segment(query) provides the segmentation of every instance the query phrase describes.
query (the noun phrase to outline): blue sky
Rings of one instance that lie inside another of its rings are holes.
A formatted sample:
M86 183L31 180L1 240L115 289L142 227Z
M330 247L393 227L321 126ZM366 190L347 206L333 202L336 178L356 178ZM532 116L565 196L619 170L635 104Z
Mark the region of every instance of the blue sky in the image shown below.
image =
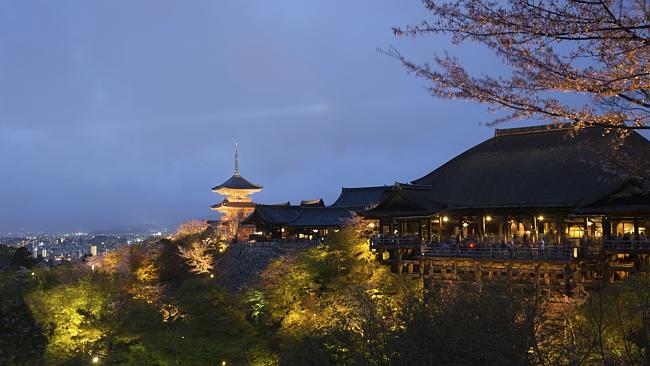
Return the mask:
M393 46L414 60L425 61L447 49L477 73L499 70L499 63L478 46L453 47L446 38L394 38L389 27L420 22L428 15L418 0L310 1L36 1L8 0L0 8L0 232L96 230L145 223L171 227L190 218L217 218L208 207L221 199L209 189L230 177L233 170L233 144L239 142L241 175L265 187L254 197L257 202L272 203L322 197L331 204L343 187L389 184L417 179L464 150L494 135L492 129L480 124L493 120L484 107L469 103L434 99L427 94L424 81L407 74L397 61L376 51Z

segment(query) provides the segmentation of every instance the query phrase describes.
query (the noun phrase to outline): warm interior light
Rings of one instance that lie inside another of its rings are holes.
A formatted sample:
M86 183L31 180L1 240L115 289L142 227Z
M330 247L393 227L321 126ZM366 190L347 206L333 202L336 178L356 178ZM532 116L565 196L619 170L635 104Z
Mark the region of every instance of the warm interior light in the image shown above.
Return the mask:
M448 222L449 220L450 219L446 216L444 216L442 220L444 221L442 222Z
M537 220L542 221L544 220L544 217L541 215L537 217Z
M466 222L463 222L462 225L463 227L467 227L470 225Z
M92 363L97 363L99 362L99 358L98 356L94 356L92 359Z
M281 232L285 232L285 228L281 228Z
M492 220L492 217L488 215L488 216L485 217L485 220L489 222L490 221Z
M591 221L587 221L587 226L592 226L593 224L593 222Z
M314 229L312 230L314 233L318 233L318 229Z
M374 228L375 226L376 225L372 222L368 224L369 229L370 228Z

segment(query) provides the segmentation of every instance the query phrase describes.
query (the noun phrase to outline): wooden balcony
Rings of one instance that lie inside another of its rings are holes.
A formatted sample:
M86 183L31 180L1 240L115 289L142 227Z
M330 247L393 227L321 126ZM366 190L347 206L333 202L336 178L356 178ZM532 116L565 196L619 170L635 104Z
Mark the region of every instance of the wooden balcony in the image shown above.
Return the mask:
M412 236L408 236L394 237L372 237L370 240L370 249L417 249L419 250L421 246L425 244L425 242L416 237Z
M650 253L650 239L635 240L617 239L611 240L604 240L603 246L606 251L631 252L641 252Z
M570 261L575 259L578 254L573 248L557 247L552 247L538 248L534 247L526 248L502 248L480 247L451 247L438 244L425 246L422 254L424 257L441 258L460 258L483 259L512 260L551 261Z

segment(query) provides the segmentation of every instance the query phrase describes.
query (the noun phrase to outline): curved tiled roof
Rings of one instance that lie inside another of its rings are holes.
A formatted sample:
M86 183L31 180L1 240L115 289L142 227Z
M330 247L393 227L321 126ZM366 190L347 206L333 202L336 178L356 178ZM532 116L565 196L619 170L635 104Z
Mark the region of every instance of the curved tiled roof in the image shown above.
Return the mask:
M339 197L330 207L341 208L351 208L360 210L374 206L381 201L390 190L392 188L385 186L377 186L373 187L343 188Z
M307 207L326 207L322 198L319 199L305 200L303 200L301 201L300 206Z
M222 207L228 207L245 208L254 207L257 205L256 204L252 202L240 201L233 201L223 200L223 201L217 204L210 206L212 209L216 209Z
M263 221L277 225L284 225L291 222L299 215L302 208L300 206L280 205L269 205L257 204L255 209L245 221L246 222L251 222L258 218Z
M257 222L262 222L273 225L284 225L292 227L339 227L344 225L346 221L352 217L352 210L347 208L315 207L276 205L257 205L254 210L244 222L246 224L253 224Z
M353 211L347 208L317 207L303 207L298 216L287 225L291 227L339 227L344 225L353 216Z
M238 174L235 174L229 179L220 185L213 187L211 190L216 191L223 188L228 189L253 190L259 190L263 188L261 185L257 185L249 181L242 177Z
M422 185L413 185L396 183L391 191L378 205L371 209L361 213L361 215L370 218L375 218L399 216L427 216L439 213L447 207L443 203L430 199L433 193L430 186Z

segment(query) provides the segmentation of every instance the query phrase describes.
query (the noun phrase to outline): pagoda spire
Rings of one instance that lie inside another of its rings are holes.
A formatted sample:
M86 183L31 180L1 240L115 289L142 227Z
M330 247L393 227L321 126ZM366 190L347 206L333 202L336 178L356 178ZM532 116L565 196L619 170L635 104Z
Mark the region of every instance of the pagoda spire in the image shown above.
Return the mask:
M235 176L239 176L238 161L238 144L236 141L235 146L235 163L234 174Z

